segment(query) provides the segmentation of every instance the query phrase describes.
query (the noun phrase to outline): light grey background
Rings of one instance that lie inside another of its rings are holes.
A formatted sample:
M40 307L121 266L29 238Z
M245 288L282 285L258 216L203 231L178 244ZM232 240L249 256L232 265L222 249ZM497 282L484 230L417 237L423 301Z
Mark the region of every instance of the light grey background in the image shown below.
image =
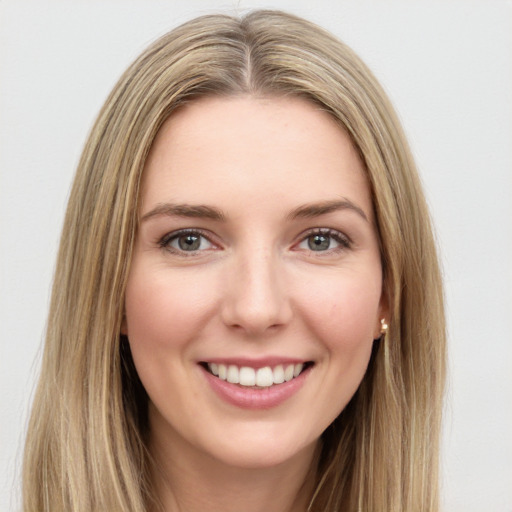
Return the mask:
M84 140L105 97L124 68L155 38L190 17L215 10L241 11L254 7L280 8L302 15L328 28L353 47L365 59L389 93L403 121L420 168L438 232L446 284L450 349L450 372L445 419L443 481L444 510L452 512L512 511L512 208L510 198L512 190L512 3L508 1L336 1L332 0L216 1L32 1L0 1L0 490L0 511L19 509L18 477L27 412L37 373L55 255L68 191Z

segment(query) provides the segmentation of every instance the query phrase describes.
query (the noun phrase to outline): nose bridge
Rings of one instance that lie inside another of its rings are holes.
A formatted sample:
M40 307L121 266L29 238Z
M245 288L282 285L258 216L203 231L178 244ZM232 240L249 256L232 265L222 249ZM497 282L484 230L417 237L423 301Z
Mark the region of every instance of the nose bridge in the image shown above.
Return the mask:
M282 273L280 258L270 247L260 247L249 248L237 255L229 271L228 287L226 291L223 315L225 324L240 328L250 334L256 334L264 332L269 328L285 324L289 321L291 314L291 309Z

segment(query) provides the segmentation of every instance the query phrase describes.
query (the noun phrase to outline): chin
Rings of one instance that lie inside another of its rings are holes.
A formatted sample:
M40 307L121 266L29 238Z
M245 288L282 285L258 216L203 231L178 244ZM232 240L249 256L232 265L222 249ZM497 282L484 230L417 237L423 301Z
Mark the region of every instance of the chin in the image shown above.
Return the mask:
M268 469L280 466L289 463L294 463L300 459L307 458L312 459L319 440L317 439L307 444L302 445L292 444L291 440L286 438L282 439L274 437L269 441L268 439L262 439L258 443L254 438L250 441L237 442L234 446L232 442L222 450L216 450L212 455L215 459L227 466L243 469Z

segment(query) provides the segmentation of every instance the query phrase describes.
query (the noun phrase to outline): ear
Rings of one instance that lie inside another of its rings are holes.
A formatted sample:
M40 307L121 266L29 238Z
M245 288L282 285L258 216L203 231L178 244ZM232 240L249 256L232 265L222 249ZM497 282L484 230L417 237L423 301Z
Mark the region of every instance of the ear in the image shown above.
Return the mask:
M126 314L124 312L123 315L121 324L120 333L120 334L126 336L128 336L128 330Z
M374 333L374 339L376 340L380 338L384 332L383 333L384 325L386 325L386 331L390 321L390 315L389 300L387 292L383 289L379 305L377 318L376 321Z

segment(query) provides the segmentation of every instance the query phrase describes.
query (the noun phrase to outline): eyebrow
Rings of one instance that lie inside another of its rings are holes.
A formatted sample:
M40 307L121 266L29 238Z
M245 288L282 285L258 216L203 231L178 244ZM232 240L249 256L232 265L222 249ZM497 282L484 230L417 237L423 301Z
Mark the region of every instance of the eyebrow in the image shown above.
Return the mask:
M145 221L156 216L174 216L190 218L205 218L220 221L225 221L225 214L219 209L211 206L203 205L174 204L170 203L161 203L141 217L141 222Z
M339 200L323 201L323 202L307 204L300 206L292 211L288 217L292 219L301 218L312 218L341 210L350 210L355 212L366 221L369 221L367 216L361 208L347 198Z
M204 205L174 204L172 203L160 203L151 210L142 216L141 223L156 216L175 216L189 218L204 218L219 221L225 221L226 217L222 210L212 206ZM366 221L368 221L368 217L362 209L351 201L345 198L341 200L334 200L302 205L293 210L288 216L289 219L306 218L313 218L333 212L341 210L351 210L355 212Z

